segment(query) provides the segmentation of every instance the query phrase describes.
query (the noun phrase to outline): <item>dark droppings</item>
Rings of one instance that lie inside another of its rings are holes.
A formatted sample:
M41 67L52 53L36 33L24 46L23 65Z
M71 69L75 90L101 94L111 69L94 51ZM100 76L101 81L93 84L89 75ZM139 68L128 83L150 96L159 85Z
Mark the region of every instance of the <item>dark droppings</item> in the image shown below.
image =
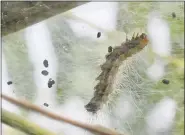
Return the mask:
M53 84L52 83L50 79L48 82L48 88L51 88Z
M43 64L46 68L49 66L48 61L49 60L45 60L44 59Z
M55 81L54 80L50 81L53 83L51 84L55 84Z
M101 32L98 32L97 34L97 38L99 38L101 36Z
M44 106L48 107L49 105L46 103L44 103Z
M51 88L54 83L55 85L55 81L50 78L48 82L48 88Z
M112 52L113 49L111 45L110 47L109 45L108 50L109 53Z
M48 71L44 70L41 72L44 76L46 76L50 73Z
M165 79L164 79L161 81L165 84L169 84L171 82L169 80Z
M10 85L13 83L12 81L8 81L7 84Z
M172 12L172 18L176 18L176 16L175 12Z

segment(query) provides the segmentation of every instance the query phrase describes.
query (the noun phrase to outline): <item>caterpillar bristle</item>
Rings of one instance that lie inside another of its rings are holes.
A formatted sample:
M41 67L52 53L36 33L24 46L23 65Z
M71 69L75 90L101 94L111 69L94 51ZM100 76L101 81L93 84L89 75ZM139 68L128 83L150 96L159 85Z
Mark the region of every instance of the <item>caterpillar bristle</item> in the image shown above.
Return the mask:
M103 72L95 79L96 80L101 80L101 78L103 74Z
M126 35L126 42L130 41L129 40L127 36L127 33Z
M132 38L133 41L135 38L135 33L134 31Z
M136 38L139 38L139 33L137 33Z

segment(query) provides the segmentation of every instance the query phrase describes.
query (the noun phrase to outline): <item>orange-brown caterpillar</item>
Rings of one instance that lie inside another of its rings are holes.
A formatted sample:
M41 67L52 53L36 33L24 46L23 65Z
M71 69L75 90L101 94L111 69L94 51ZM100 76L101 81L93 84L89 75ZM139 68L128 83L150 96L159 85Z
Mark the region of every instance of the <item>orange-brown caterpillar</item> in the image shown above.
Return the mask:
M99 82L94 88L95 90L93 98L90 101L85 107L88 112L96 113L99 109L100 110L103 105L104 104L108 101L109 97L113 90L112 85L115 79L116 74L121 64L126 58L131 56L136 53L140 51L148 44L148 40L146 34L142 33L141 35L137 34L135 38L134 35L133 35L131 40L126 39L126 42L122 43L121 46L117 46L110 51L109 52L106 56L106 60L105 62L101 67L102 72L101 73L96 79L97 80L99 80Z

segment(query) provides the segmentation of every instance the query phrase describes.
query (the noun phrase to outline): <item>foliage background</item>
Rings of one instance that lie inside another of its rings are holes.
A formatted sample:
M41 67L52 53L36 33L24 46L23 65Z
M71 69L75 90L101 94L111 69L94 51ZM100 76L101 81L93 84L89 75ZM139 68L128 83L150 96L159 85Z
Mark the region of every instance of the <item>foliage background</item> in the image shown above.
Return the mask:
M142 29L146 32L147 18L148 14L152 11L158 11L169 24L171 35L172 51L173 62L172 60L166 69L167 73L164 77L171 81L169 85L164 85L161 81L155 82L146 77L144 70L152 62L148 59L146 59L147 49L133 57L123 64L120 74L122 77L118 78L116 88L117 90L124 89L121 93L122 98L117 98L119 100L123 98L131 103L135 109L134 113L130 115L128 119L124 119L120 122L123 127L121 129L118 125L118 128L128 134L137 134L140 129L144 128L144 119L148 110L156 103L166 96L170 97L176 101L178 106L174 129L172 131L174 135L180 135L184 134L184 11L184 2L119 2L117 10L116 26L115 30L108 31L88 24L91 27L95 27L94 38L80 36L75 33L69 22L71 20L82 21L75 17L71 11L51 18L45 21L51 34L51 38L54 48L54 50L58 64L58 70L56 74L56 84L52 90L48 92L44 81L40 87L36 84L33 76L35 68L32 63L28 54L28 48L26 45L24 30L14 33L2 38L3 50L3 56L6 61L8 74L14 84L13 86L6 86L6 78L5 80L4 87L10 87L8 94L12 93L19 97L23 97L41 106L42 107L43 102L48 102L52 111L55 111L57 105L64 105L62 108L63 110L66 102L70 102L69 100L74 97L78 97L84 105L92 96L94 84L96 84L95 79L100 72L99 65L104 61L104 57L107 51L107 47L111 45L114 46L125 40L125 32L131 35L133 31ZM112 119L117 112L115 108L107 107L102 113L101 120L103 115ZM96 39L96 35L97 31L102 31L102 39ZM79 109L75 105L71 105L72 111L76 107L76 111ZM20 112L27 116L28 114L24 109ZM175 12L176 18L172 18L172 12ZM53 77L55 77L55 73L49 68ZM55 103L51 97L51 96L55 97L57 102ZM32 56L36 59L42 55ZM46 127L53 130L55 129L51 126ZM89 33L85 29L83 34ZM39 124L45 126L43 121ZM86 29L86 25L82 25ZM116 99L115 103L119 103ZM47 51L43 50L40 53ZM74 118L79 117L75 115Z

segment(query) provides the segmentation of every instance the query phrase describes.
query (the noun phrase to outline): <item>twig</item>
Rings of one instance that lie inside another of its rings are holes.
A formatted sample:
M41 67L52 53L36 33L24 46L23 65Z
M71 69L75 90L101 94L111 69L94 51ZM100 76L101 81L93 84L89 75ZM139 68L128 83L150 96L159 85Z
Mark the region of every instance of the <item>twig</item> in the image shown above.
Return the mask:
M1 94L2 98L3 98L8 101L12 103L27 109L30 109L35 112L38 112L50 118L54 119L58 121L61 121L69 123L72 125L88 130L88 131L96 133L102 135L124 135L119 133L118 133L115 131L111 129L109 129L99 125L91 125L86 123L82 123L65 117L66 116L60 116L56 114L54 114L41 108L40 107L28 102L29 101L24 101L18 100L8 96Z
M14 113L12 113L6 110L2 109L2 122L10 126L19 130L28 134L29 135L57 135L53 133L54 132L49 131L46 129L39 127L40 126L36 124L27 120L22 117L17 115Z
M20 30L32 25L49 18L56 15L67 11L71 9L86 3L89 1L78 2L80 1L69 2L67 1L38 1L40 2L34 1L9 1L4 1L0 4L2 4L2 20L1 18L2 24L2 35L5 36L8 34L19 31Z

